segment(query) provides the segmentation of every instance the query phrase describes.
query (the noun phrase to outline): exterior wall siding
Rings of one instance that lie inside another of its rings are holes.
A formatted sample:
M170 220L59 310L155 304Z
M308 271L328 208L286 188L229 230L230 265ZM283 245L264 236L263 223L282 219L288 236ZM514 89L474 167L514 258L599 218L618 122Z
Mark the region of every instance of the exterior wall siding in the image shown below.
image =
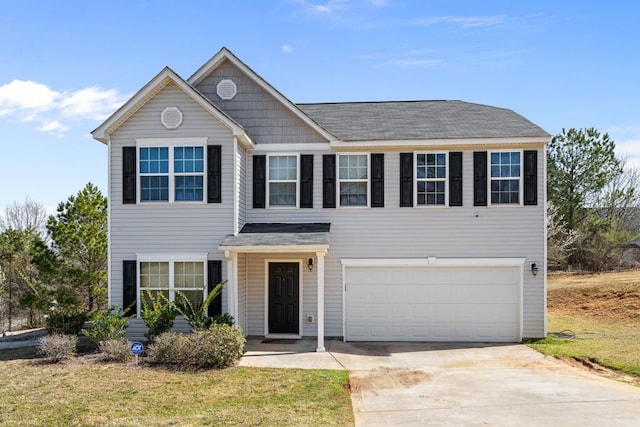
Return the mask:
M195 88L232 118L242 125L256 144L269 143L308 143L327 142L324 138L308 126L292 112L228 61L225 61ZM230 79L234 81L237 87L237 94L232 100L222 100L217 94L217 84L224 79Z
M545 280L543 272L534 277L528 269L529 262L535 261L543 265L545 252L544 221L544 151L540 147L538 157L538 205L510 207L473 207L473 152L479 147L469 147L463 150L463 206L444 208L399 208L399 154L398 150L385 152L385 208L346 208L322 209L322 178L321 155L327 152L315 152L314 189L314 209L253 209L249 199L247 222L331 222L329 255L325 258L325 328L327 336L342 336L343 306L341 258L422 258L432 256L440 258L521 257L526 259L523 296L524 305L523 314L524 337L539 337L544 335ZM249 290L251 302L248 307L250 319L262 319L264 315L264 275L263 258L256 255L249 255ZM305 276L304 314L315 314L315 290L310 289ZM264 326L250 324L250 333L258 333ZM304 333L313 334L313 327L305 325ZM247 167L248 182L252 181L252 169ZM252 192L248 190L247 197L251 199ZM306 254L298 254L302 259Z
M122 260L135 260L138 253L208 253L209 260L223 260L223 277L226 277L226 263L223 255L217 249L219 242L227 235L233 233L233 210L234 203L233 166L233 137L231 131L180 90L177 86L170 84L145 105L112 135L109 150L111 168L109 180L110 224L110 260L109 271L111 283L111 304L122 305ZM122 204L122 146L135 146L137 138L181 138L185 137L208 137L208 143L222 145L222 203L166 203ZM183 112L184 123L176 130L166 130L160 122L161 111L168 106L176 106ZM145 328L141 321L135 318L130 322L129 337L142 338ZM188 329L185 323L175 322L178 329ZM226 310L226 290L223 290L223 310Z

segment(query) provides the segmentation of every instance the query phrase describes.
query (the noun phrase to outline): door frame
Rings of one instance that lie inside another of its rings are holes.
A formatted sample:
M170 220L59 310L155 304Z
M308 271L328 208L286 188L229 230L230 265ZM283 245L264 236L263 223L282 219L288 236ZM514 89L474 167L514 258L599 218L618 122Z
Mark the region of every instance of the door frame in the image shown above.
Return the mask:
M264 336L267 338L300 338L304 335L303 332L303 282L304 270L303 272L304 263L302 259L298 258L265 258L264 267L264 275L265 281L264 292ZM299 312L298 327L299 334L269 334L269 264L271 263L298 263L298 277L299 295L298 310Z

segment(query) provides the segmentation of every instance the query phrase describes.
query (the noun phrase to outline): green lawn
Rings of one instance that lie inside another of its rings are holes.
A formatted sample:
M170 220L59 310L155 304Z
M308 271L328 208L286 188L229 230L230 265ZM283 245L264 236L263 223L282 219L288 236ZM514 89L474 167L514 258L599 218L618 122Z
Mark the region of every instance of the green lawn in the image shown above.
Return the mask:
M248 368L237 367L219 371L181 372L124 364L105 364L80 358L60 364L45 364L40 359L1 361L0 369L0 426L32 425L51 426L151 426L272 425L300 426L323 425L354 425L346 371Z
M640 270L594 275L553 275L549 277L548 290L548 333L556 333L566 330L576 333L574 339L561 339L552 337L529 343L531 347L545 354L560 357L567 357L590 361L615 370L638 377L637 383L640 384Z

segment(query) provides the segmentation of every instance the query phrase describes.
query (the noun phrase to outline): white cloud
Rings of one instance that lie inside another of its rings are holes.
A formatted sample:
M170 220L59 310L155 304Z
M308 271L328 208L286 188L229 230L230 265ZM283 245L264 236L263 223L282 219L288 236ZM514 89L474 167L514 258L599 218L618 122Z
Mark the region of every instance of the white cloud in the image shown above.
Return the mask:
M398 66L403 67L408 67L429 68L437 66L442 66L447 64L443 61L438 59L396 59L389 61L389 64Z
M49 121L43 122L41 126L37 130L48 133L59 138L61 138L69 129L69 127L63 124L56 120Z
M505 16L501 15L495 15L493 16L444 16L420 19L411 22L415 25L432 25L442 23L459 25L466 28L483 27L487 27L505 24Z
M5 115L17 109L40 110L47 110L53 108L57 99L60 97L60 94L54 91L47 86L43 84L31 81L13 80L13 81L0 87L0 112Z
M284 44L281 48L282 52L287 53L291 53L294 51L294 47L288 44Z
M370 0L370 3L375 7L383 7L387 5L387 1L385 0Z
M64 94L59 106L63 116L68 117L86 118L98 120L104 120L111 113L121 106L125 102L126 98L118 93L116 89L104 89L97 87L90 87L76 91Z
M33 122L38 123L36 130L49 133L57 137L61 137L70 130L69 122L87 119L92 120L103 120L124 103L129 96L128 94L121 94L115 89L104 89L97 87L89 87L77 90L63 91L57 91L42 83L32 81L14 80L7 84L0 86L0 117L12 118L24 122Z

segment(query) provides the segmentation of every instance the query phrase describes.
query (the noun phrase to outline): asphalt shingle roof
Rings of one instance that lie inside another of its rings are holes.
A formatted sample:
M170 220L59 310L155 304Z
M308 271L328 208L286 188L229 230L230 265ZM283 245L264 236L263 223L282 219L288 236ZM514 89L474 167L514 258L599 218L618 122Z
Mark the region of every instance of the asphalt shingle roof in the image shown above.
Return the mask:
M234 236L227 236L220 245L223 247L249 247L272 246L329 246L329 237L330 223L253 223L249 224L245 224L240 233Z
M550 136L543 129L511 110L455 100L453 101L409 101L296 104L300 109L320 125L339 139L344 141L375 140L444 139L522 137L545 137Z

